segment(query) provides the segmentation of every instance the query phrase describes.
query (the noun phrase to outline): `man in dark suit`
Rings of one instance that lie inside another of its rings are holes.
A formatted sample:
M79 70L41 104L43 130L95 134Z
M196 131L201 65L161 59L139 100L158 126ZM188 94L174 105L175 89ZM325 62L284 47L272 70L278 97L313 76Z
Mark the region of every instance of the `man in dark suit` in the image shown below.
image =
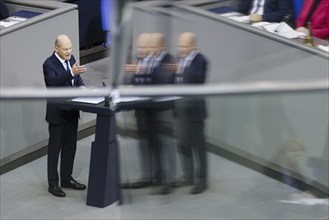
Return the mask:
M48 186L48 191L55 196L60 197L65 197L66 195L61 188L72 188L78 190L82 190L86 189L86 186L77 182L72 176L73 167L76 150L77 134L79 111L73 110L64 110L59 107L59 101L55 101L47 100L46 120L49 125L49 138L47 164ZM71 88L76 87L81 88L85 88L83 81L79 74L87 71L86 67L82 65L80 67L72 54L72 43L68 36L64 35L60 35L56 38L55 45L55 51L43 64L43 70L45 83L47 88ZM59 157L61 154L60 173L61 187L59 187L59 177L57 169Z
M136 109L135 115L138 130L147 141L147 145L140 144L141 168L142 177L132 184L132 188L138 188L150 186L161 186L157 188L151 193L156 194L168 194L170 191L168 181L168 177L164 168L165 161L162 152L165 150L160 135L163 121L168 122L168 113L171 109L170 106L164 105L158 105L156 106L150 106L143 108ZM169 54L166 48L163 34L159 33L142 33L137 40L138 54L139 54L135 64L125 66L126 71L133 73L131 80L130 79L131 84L138 86L142 86L166 84L174 84L174 72L169 67L169 65L173 65L174 61L173 56Z
M284 20L285 16L291 15L287 22L290 26L294 27L293 9L293 5L292 0L240 0L237 7L237 11L241 13L249 15L250 22L258 22L262 21L273 22L280 22Z
M183 177L177 181L177 185L194 185L190 192L192 194L202 193L207 187L207 166L206 147L204 133L204 121L207 116L205 101L203 98L193 98L185 98L175 103L175 115L177 119L179 148L182 160ZM202 84L205 82L208 62L204 56L200 52L197 47L195 34L190 32L183 32L178 39L178 50L180 58L179 64L177 68L177 73L175 79L175 84ZM193 153L195 159L193 159Z

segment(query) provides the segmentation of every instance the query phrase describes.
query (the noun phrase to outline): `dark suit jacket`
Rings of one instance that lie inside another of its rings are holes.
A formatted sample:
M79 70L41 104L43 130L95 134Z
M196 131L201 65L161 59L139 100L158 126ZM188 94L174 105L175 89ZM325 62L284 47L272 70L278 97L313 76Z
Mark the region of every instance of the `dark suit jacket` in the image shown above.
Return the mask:
M166 65L167 64L174 64L174 59L172 55L168 53L166 53L156 66L153 67L150 73L142 74L134 74L131 81L131 84L136 85L143 86L152 85L169 84L173 84L175 79L175 72L169 69ZM149 109L154 112L159 111L163 111L168 110L173 108L173 103L169 102L162 102L164 103L149 106L147 107L146 105L146 109Z
M160 64L155 67L152 72L152 80L153 84L173 84L174 82L175 77L175 73L167 68L166 65L167 64L172 64L174 63L174 59L173 56L168 53L163 57L163 58Z
M163 84L173 84L174 82L175 73L172 71L168 70L168 68L166 68L166 64L173 64L174 62L173 56L171 54L167 53L158 64L156 67L153 67L150 73L142 74L135 74L132 78L132 84L137 85L142 85Z
M290 19L289 19L287 23L291 26L294 27L293 9L293 5L292 0L265 0L263 18L264 21L271 22L280 22L284 20L284 18L287 14L291 14L292 15ZM253 0L240 0L238 6L237 11L244 14L249 14L250 11L252 7Z
M9 11L7 6L6 3L5 3L1 0L0 1L0 20L7 18L8 18L9 14Z
M179 101L175 104L175 115L180 119L191 121L197 121L204 120L207 116L205 101L203 98L184 98L183 100ZM191 62L189 66L185 68L182 74L183 80L183 84L202 84L205 82L207 70L208 62L202 54L198 53ZM179 77L179 74L176 75Z
M74 87L84 86L83 80L80 75L72 76L71 73L67 72L62 64L58 58L57 58L54 53L48 58L47 58L43 65L43 71L45 83L47 88L64 87L72 87L71 82L74 77ZM60 124L65 123L76 117L79 117L79 111L65 110L60 108L59 104L65 100L62 99L60 100L48 100L47 103L46 119L48 123L55 124ZM74 65L76 61L72 54L70 61L71 66Z

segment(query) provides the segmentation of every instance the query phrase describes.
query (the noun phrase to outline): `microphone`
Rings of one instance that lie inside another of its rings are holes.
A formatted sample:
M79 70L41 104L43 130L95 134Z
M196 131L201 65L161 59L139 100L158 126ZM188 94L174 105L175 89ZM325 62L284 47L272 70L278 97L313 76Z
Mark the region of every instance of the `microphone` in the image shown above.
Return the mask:
M110 105L111 100L109 96L105 96L104 99L104 105L105 107L109 107ZM106 82L104 79L102 83L104 89L105 88L107 87Z
M284 25L292 16L290 12L289 13L285 15L279 26L273 31L276 33L277 33L282 29Z

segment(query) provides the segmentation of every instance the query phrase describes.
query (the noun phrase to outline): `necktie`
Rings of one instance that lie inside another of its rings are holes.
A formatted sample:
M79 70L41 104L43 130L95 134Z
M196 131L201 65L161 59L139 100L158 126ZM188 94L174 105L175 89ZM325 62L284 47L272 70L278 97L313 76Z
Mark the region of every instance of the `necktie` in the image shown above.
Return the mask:
M70 73L71 74L70 68L69 65L69 61L67 60L65 61L66 67L66 71ZM71 84L73 87L74 83L74 79L71 80Z
M66 71L70 71L68 60L65 60Z
M185 58L181 58L179 63L177 73L175 79L175 84L178 84L183 83L183 74L186 63L186 59Z
M184 72L185 64L185 59L183 58L181 58L180 61L178 68L177 73L180 74Z
M155 59L151 58L148 60L147 67L147 74L151 73L154 67Z
M143 72L144 72L143 59L138 59L137 62L137 68L135 72L135 74L139 74Z

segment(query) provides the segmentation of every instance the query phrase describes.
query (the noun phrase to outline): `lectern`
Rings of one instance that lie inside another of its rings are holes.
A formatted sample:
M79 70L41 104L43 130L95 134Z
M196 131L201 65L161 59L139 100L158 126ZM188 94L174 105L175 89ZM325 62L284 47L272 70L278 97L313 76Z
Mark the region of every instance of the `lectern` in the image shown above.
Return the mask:
M95 139L92 143L91 148L90 164L89 177L87 189L87 205L102 208L112 204L117 201L121 204L120 180L119 151L116 135L117 133L116 129L115 114L109 107L105 107L103 102L98 104L91 104L69 101L68 101L60 105L63 109L72 110L79 110L85 112L93 113L97 115L96 120L96 124Z
M127 111L142 108L142 109L149 108L158 111L163 111L172 109L174 101L181 98L179 97L164 97L155 99L136 97L128 97L124 98L120 98L120 102L115 107L111 108L104 105L104 101L98 104L92 104L81 102L67 101L60 105L63 109L72 110L79 110L85 112L93 113L97 115L96 122L95 140L92 142L88 185L87 200L87 205L102 208L112 204L117 201L122 204L120 181L119 150L117 139L116 123L115 118L115 113L121 111Z

